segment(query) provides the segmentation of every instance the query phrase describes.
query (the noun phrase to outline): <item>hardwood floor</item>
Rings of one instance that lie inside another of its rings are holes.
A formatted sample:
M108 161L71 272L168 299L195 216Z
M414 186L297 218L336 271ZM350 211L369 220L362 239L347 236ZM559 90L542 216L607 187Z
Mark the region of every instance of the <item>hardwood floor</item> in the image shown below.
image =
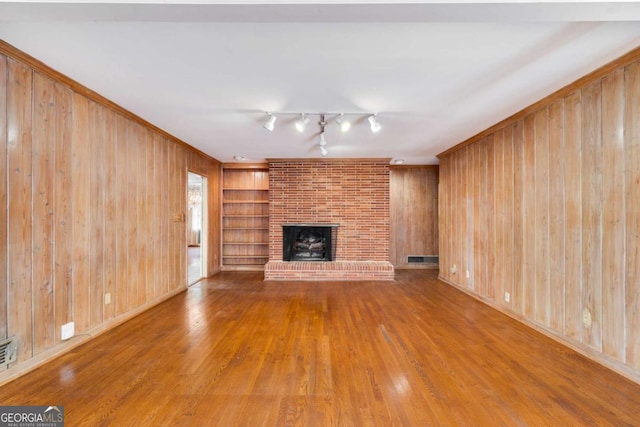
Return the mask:
M397 282L263 282L261 273L223 273L210 280L204 280L179 295L31 373L0 388L1 405L64 405L66 426L340 426L525 426L638 425L640 418L640 386L596 364L439 281L434 270L397 271Z
M202 265L201 256L202 250L200 246L191 246L187 248L188 265L187 263L188 284L194 284L202 278Z

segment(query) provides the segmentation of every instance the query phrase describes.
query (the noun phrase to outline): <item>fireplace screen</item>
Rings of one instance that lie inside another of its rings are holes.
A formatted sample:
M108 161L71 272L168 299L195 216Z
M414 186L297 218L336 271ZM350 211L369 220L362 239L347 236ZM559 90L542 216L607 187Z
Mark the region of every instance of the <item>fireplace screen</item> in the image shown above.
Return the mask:
M283 226L283 261L332 261L332 226L293 225L291 226Z

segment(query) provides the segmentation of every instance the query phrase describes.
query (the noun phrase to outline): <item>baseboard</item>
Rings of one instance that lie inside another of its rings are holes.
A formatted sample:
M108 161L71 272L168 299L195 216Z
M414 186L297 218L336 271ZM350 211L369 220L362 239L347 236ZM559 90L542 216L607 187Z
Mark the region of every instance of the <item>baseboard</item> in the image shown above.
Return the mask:
M12 381L57 358L82 345L123 323L155 306L185 291L186 287L169 292L165 295L147 303L116 318L111 319L96 327L84 333L75 336L68 340L63 341L58 345L39 354L33 357L28 360L18 364L14 368L10 368L0 374L0 386Z
M459 290L481 302L495 309L511 318L569 348L575 351L589 359L619 374L635 383L640 384L640 373L616 360L610 358L586 345L569 339L555 331L531 321L527 318L505 308L488 299L484 298L468 289L446 279L439 275L437 279Z

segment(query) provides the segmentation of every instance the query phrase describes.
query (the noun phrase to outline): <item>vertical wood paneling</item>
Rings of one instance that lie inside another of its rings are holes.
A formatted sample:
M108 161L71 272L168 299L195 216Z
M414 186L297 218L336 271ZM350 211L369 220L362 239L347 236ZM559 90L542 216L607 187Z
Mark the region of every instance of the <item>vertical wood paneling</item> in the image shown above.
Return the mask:
M565 171L564 134L564 102L561 100L549 105L549 124L548 131L549 139L548 143L549 151L549 249L549 326L556 331L562 332L564 328L565 262L565 235L564 231L566 227L565 214L564 183Z
M625 69L625 129L624 148L625 162L624 166L625 174L625 189L626 243L625 259L626 281L626 355L627 363L636 369L640 369L640 63L636 62Z
M577 91L566 97L565 102L565 199L566 228L565 235L565 335L575 340L580 340L582 333L582 213L581 209L582 189L581 181L582 171L582 152L581 148L582 132L582 107L581 92Z
M535 123L535 142L534 146L535 156L535 201L534 206L535 224L534 241L535 251L535 279L531 284L535 289L535 320L548 327L550 314L549 259L549 153L548 130L548 109L544 108L534 115Z
M582 161L582 196L583 280L582 298L583 308L583 334L582 341L596 348L601 349L601 334L602 266L602 159L603 153L601 135L601 85L599 81L583 89L582 101L584 118L583 122ZM589 322L584 318L591 318Z
M147 297L146 291L147 275L146 265L148 256L148 242L147 228L148 224L147 209L147 187L148 183L146 177L147 152L146 131L142 126L136 124L132 126L133 134L133 141L136 147L138 165L143 165L143 167L138 166L135 180L136 196L136 237L135 247L137 255L136 269L138 278L136 283L137 289L135 306L139 306L145 302Z
M457 174L458 162L448 156L440 162L440 195L447 193L446 204L439 204L439 223L441 227L439 231L440 240L440 273L445 272L446 278L454 282L458 282L453 270L454 264L458 263L457 257L459 253L456 249L454 242L459 242L456 228L452 224L460 224L459 211L457 208L459 200L457 196L457 188L459 181ZM443 179L441 173L446 169L447 179ZM443 169L443 164L447 167ZM445 233L446 237L442 235Z
M32 305L33 301L32 280L32 227L33 223L32 208L32 168L31 164L32 148L32 71L20 63L9 59L8 66L7 116L8 196L8 257L9 263L8 286L8 307L13 307L8 312L8 335L16 337L20 343L18 350L18 360L23 360L32 356L33 348L33 316Z
M170 144L165 139L162 145L161 171L161 199L162 203L161 212L162 258L161 269L162 273L161 282L162 295L170 291L171 272L170 265L171 243L170 239L171 213L170 198L166 191L169 187L169 154L172 144Z
M188 286L187 271L187 243L186 236L187 230L185 221L176 223L177 233L176 232L177 239L175 243L177 248L178 272L178 277L175 284L176 289ZM178 177L176 190L178 194L177 201L177 210L186 218L187 202L187 156L189 152L181 146L178 149Z
M7 181L9 170L7 156L7 77L7 58L0 54L0 166L0 170L4 171L0 176L0 339L7 337L7 311L8 275L8 231L7 227L8 223L7 219L8 213Z
M54 82L47 78L35 72L33 80L34 109L33 114L33 149L32 153L33 175L33 251L32 255L33 287L33 305L34 309L33 318L33 332L34 354L37 354L55 344L54 299L53 254L54 230L54 189L55 145L49 142L55 140L56 129Z
M72 170L73 192L72 210L73 224L73 280L73 319L78 333L84 333L89 329L91 316L90 311L91 257L91 220L90 199L91 191L90 182L91 172L90 139L92 135L89 128L89 101L84 97L78 94L73 95L73 132L72 137L73 149Z
M103 107L93 102L89 102L89 129L90 135L89 139L90 153L90 197L89 201L90 219L90 243L91 241L89 297L90 328L96 327L102 322L104 311L103 299L104 289L105 227L105 141L104 137L105 129L103 117Z
M624 149L624 70L620 69L603 79L602 84L602 144L603 148L602 169L603 210L602 253L602 348L604 353L624 362L624 331L625 327L624 304L624 287L625 279L624 264L620 262L624 256L625 224L624 199L625 182L624 177L625 154Z
M55 265L54 277L55 319L54 324L57 340L61 341L61 326L72 320L73 313L72 298L72 237L72 204L73 200L72 185L72 91L58 83L54 87L56 110L56 123L54 149L55 155L54 200L54 229Z
M129 187L129 176L132 172L129 166L130 151L128 141L128 128L126 119L118 114L115 119L116 173L116 209L119 217L116 227L116 294L113 300L115 307L116 315L121 315L129 311L129 294L128 290L131 282L129 259L128 253L131 236L129 232L130 213L131 193L131 187Z
M402 169L392 169L390 172L390 233L391 237L390 254L390 262L396 266L401 262L402 254L402 250L405 246L405 239L407 236L404 219L402 214L405 207L405 198L403 197L406 193L404 188L406 171Z
M486 231L482 234L485 241L485 247L484 266L481 277L483 290L487 298L491 300L495 300L496 289L490 282L495 273L495 216L496 214L494 210L495 184L494 178L496 165L494 157L495 147L493 135L489 135L484 145L485 149L481 154L481 165L483 156L486 160L483 170L485 182L482 209L482 221L481 226Z
M469 230L471 230L472 241L470 247L468 272L470 283L470 287L483 296L482 287L482 273L486 253L484 245L483 232L484 232L482 222L483 217L482 212L482 197L484 181L484 169L480 164L481 151L484 146L485 139L476 144L472 145L469 150L470 158L470 165L468 177L469 187L470 191L468 199L471 206ZM471 196L476 194L481 196L477 197Z
M117 242L119 213L117 209L117 191L118 175L117 166L116 117L113 111L105 108L102 112L102 119L104 123L104 174L104 255L104 275L103 290L104 294L100 300L104 305L104 313L103 320L112 319L116 314L116 307L115 300L117 293ZM106 304L103 297L107 294L111 295L111 304Z
M154 240L152 263L151 267L152 272L153 299L162 296L162 263L163 237L161 223L162 225L162 198L163 194L161 185L162 165L162 153L163 139L157 134L153 132L151 141L153 154L153 172L151 176L152 188L152 208L150 214L152 222L152 233Z
M514 271L515 255L517 250L514 245L515 231L514 221L515 209L515 183L513 144L513 126L506 126L504 136L504 152L503 156L504 164L503 175L504 214L505 216L503 234L504 232L504 249L502 255L499 260L504 279L504 291L509 293L509 301L504 301L504 295L498 293L498 298L508 307L512 307L515 277Z
M209 202L208 207L209 229L208 266L208 274L212 275L220 270L221 261L218 248L211 245L221 241L221 231L222 227L221 220L221 210L222 202L221 198L222 190L222 182L221 178L222 168L218 163L214 165L210 165L207 184L208 184Z
M173 220L170 224L168 238L170 247L168 256L169 274L169 289L174 289L177 279L177 268L179 260L177 258L174 247L177 240L176 237L177 230L180 230L174 219L175 215L179 215L179 211L176 207L177 203L177 193L175 190L175 186L178 178L177 169L177 146L173 145L169 146L168 161L168 169L169 182L171 186L169 190L169 211Z
M445 230L449 230L451 228L446 224L449 219L440 213L444 212L450 212L451 210L449 205L450 193L450 184L451 180L448 176L445 181L447 185L440 183L438 185L438 208L439 227ZM444 239L439 242L439 254L447 253L443 258L450 261L451 257L448 251L448 243L449 239ZM441 276L449 280L450 280L449 269L447 265L440 265L440 272ZM445 173L450 174L452 169L448 166Z
M407 263L407 257L411 255L438 255L437 231L438 181L438 166L402 167L391 167L390 176L390 233L391 237L390 254L390 261L396 268L415 267L416 265Z
M0 166L0 184L0 337L14 336L19 342L19 361L0 373L0 379L50 357L50 349L63 350L70 344L61 340L61 325L74 320L76 334L87 334L110 327L119 317L186 287L186 247L184 223L171 223L172 211L183 212L186 204L186 167L189 163L208 176L210 188L219 189L219 163L192 150L175 140L126 115L116 114L115 110L76 92L43 67L35 72L19 61L0 55ZM219 258L219 234L210 234L209 255L219 264ZM173 263L174 278L168 276L165 266ZM105 304L105 293L111 294L111 304ZM175 153L171 167L168 159L170 150Z
M492 266L487 279L494 283L494 287L489 285L489 289L494 289L493 297L498 303L502 305L504 301L505 283L505 269L503 263L506 258L505 249L506 213L506 187L503 172L504 174L505 129L501 129L494 135L493 170L493 187L494 191L493 208L493 215L489 215L492 221L492 245L493 249L489 254Z
M523 149L523 227L524 231L523 242L523 270L524 310L523 314L529 318L535 317L535 303L536 289L535 284L536 262L536 237L535 232L536 220L535 215L536 209L535 154L535 115L530 115L524 118Z
M513 216L514 220L513 249L513 292L511 297L513 310L520 314L524 313L525 290L524 287L524 248L525 244L524 235L524 170L524 151L523 147L524 131L524 120L519 120L513 126L513 170L514 174L513 185L514 190L513 197Z
M465 287L469 288L471 283L465 272L472 270L473 262L472 254L473 246L472 224L473 222L472 199L469 197L471 180L469 170L469 158L470 148L466 147L461 152L460 163L458 169L460 184L458 188L459 208L462 220L460 225L458 236L461 240L457 240L462 243L459 257L458 274Z
M553 97L546 104L540 103L503 127L481 134L470 143L447 153L441 159L440 215L451 220L441 220L441 262L446 266L456 263L472 266L474 287L464 278L464 269L455 274L443 270L441 277L473 292L494 305L509 311L580 349L587 355L636 378L640 373L640 208L640 60L568 88L563 98ZM511 303L502 303L504 291L511 292ZM494 218L487 223L482 211L492 211ZM484 267L488 272L486 281L482 280Z
M145 295L144 302L155 299L155 284L154 263L156 234L154 229L155 223L153 214L154 210L154 192L155 188L154 175L153 133L149 130L146 130L144 140L146 159L146 163L144 168L145 198L144 213L143 211L144 220L143 222L144 226L143 233L147 238L145 239L146 251L146 258L144 259L145 279Z
M127 282L125 289L127 296L127 305L126 312L131 310L138 305L138 292L140 280L139 269L139 260L141 256L138 246L138 229L139 219L137 214L138 208L138 172L140 160L140 151L135 130L137 124L127 121L126 126L127 150L129 154L126 159L127 202L126 220L127 226L126 236L128 236L127 249L130 256L127 264L128 270L126 278Z

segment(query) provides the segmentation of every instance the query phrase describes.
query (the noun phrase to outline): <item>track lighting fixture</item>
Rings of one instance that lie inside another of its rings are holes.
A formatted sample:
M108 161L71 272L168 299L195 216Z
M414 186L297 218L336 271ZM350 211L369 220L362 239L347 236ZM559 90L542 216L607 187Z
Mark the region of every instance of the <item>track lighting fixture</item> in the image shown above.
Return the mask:
M310 121L309 115L319 116L318 125L320 129L320 140L318 144L319 149L322 156L328 156L327 142L325 134L325 127L328 122L325 116L334 116L337 124L342 132L347 132L351 126L351 122L344 117L350 115L364 117L368 117L370 127L372 132L377 132L381 129L381 125L377 120L377 113L365 112L303 112L299 113L289 112L277 112L275 113L267 112L268 117L263 126L266 130L273 131L277 119L276 115L295 115L300 117L294 123L296 131L303 132Z
M300 119L296 121L295 125L296 129L300 132L304 131L307 124L308 124L309 120L305 113L301 113L301 117Z
M267 112L268 117L264 124L264 128L270 131L273 131L277 119L276 115L295 115L300 116L298 120L295 121L295 128L300 132L304 131L310 120L309 116L312 115L322 116L319 125L323 126L327 123L324 118L326 116L337 116L336 121L342 132L347 132L351 126L351 122L344 117L348 115L357 116L368 116L368 119L372 132L378 132L382 127L377 120L377 113L359 112L304 112L300 113L286 112L279 112L275 113Z
M327 145L327 141L326 140L324 130L320 135L320 141L319 146L321 146L322 147Z
M350 128L351 125L349 121L345 120L344 115L344 113L340 113L340 115L337 119L336 122L339 126L342 132L347 132Z
M263 127L269 131L273 131L274 129L275 123L277 119L278 118L270 113L268 113L268 118L266 122L264 123Z
M379 122L377 122L377 115L375 114L368 116L368 120L370 124L371 131L375 133L376 132L378 132L381 128L381 126Z

